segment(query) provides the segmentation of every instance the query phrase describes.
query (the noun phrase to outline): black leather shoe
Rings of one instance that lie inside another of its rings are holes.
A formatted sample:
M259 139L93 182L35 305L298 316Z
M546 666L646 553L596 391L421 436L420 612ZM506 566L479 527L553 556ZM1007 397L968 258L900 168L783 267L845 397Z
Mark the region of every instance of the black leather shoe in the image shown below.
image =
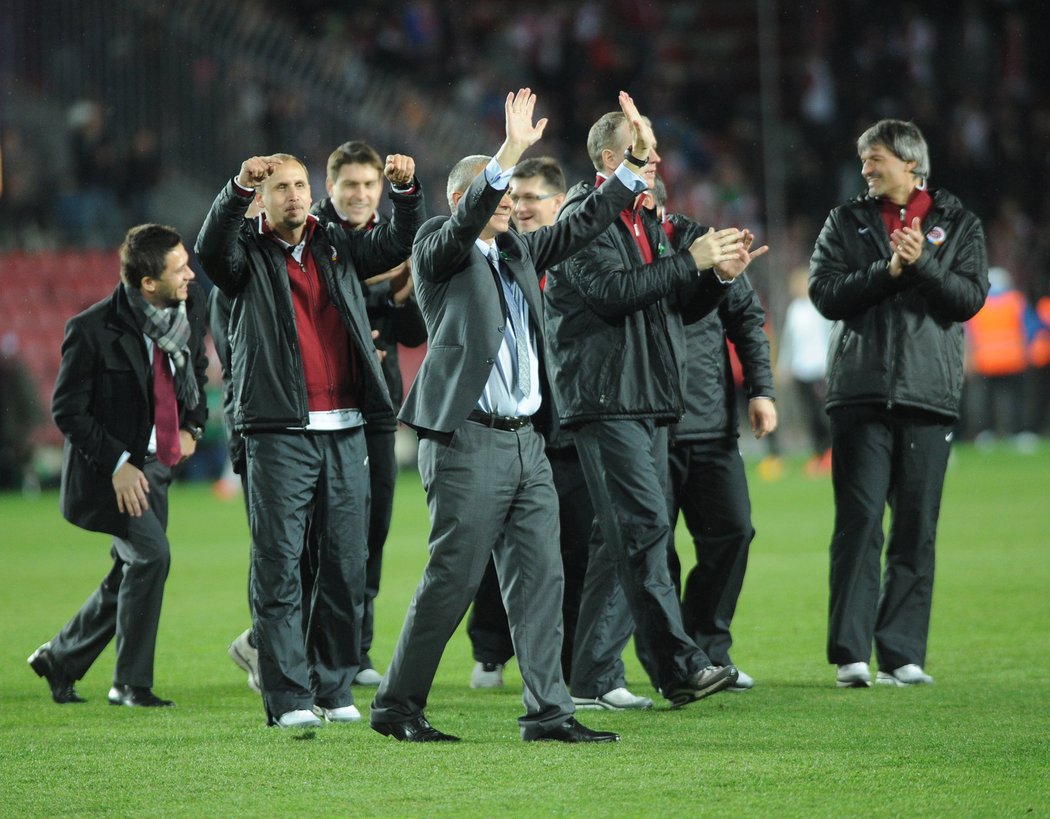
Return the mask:
M421 714L409 720L397 722L377 722L371 723L372 729L383 735L391 737L399 741L414 742L458 742L460 738L439 731L429 724L425 717Z
M738 672L734 665L721 666L710 666L693 674L679 685L669 690L664 696L671 702L671 708L679 708L689 703L706 697L730 687L737 681Z
M529 738L525 741L554 741L570 743L597 742L616 742L620 740L620 735L614 732L598 731L587 728L578 722L574 717L571 717L562 724L548 730L542 734Z
M167 707L174 706L174 702L157 697L149 687L138 687L122 684L115 684L108 693L108 700L111 705L120 706L151 707Z
M55 661L47 642L39 648L26 660L37 675L48 680L53 700L58 704L75 703L82 703L86 701L77 694L75 687L75 680L65 674Z

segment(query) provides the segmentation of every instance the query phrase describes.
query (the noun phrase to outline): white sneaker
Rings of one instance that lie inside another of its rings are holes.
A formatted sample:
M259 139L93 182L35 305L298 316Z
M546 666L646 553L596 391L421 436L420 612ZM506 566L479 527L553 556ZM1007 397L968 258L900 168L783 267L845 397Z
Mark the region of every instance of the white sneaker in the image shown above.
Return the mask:
M325 724L310 710L300 709L287 712L281 715L276 721L276 726L283 728L312 728L321 727Z
M261 693L259 670L258 650L250 644L248 639L251 630L247 629L229 645L228 654L235 664L247 673L249 687L257 693Z
M377 687L382 681L383 677L378 671L373 668L361 668L353 680L353 684L362 686Z
M319 718L323 719L327 722L342 723L352 723L361 721L361 714L354 704L330 709L317 706L313 706L313 713Z
M931 676L925 673L921 666L914 664L908 664L896 669L891 673L879 671L876 678L876 684L902 686L924 684L933 684L934 680Z
M736 692L741 692L749 690L753 688L755 683L754 679L744 672L737 668L738 675L736 681L725 691Z
M868 663L864 662L853 662L855 663L842 664L838 666L836 677L837 687L842 688L849 688L870 687L871 683L871 674Z
M471 676L470 687L473 689L496 688L503 687L503 671L504 665L497 663L485 663L477 662L474 668Z
M573 702L577 709L584 710L644 710L653 707L653 702L650 698L634 695L623 686L610 691L603 695L596 698L588 698L572 697Z

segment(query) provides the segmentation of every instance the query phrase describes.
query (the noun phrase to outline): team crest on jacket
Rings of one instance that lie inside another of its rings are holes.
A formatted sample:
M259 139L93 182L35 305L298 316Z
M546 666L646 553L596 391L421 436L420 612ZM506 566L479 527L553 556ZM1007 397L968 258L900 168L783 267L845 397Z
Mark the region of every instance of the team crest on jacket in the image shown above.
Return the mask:
M938 226L931 229L928 233L926 237L929 242L935 246L941 245L946 240L946 232L942 227Z

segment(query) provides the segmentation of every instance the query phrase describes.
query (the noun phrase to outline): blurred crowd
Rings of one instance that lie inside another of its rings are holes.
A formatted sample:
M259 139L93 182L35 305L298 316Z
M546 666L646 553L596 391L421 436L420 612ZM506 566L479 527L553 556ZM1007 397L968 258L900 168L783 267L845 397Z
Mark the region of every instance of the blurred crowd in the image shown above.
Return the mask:
M752 276L768 307L774 336L780 335L789 302L788 272L806 263L828 208L863 191L854 140L865 127L883 116L915 120L931 145L931 186L951 189L984 221L990 260L1010 295L1006 312L1016 316L1012 363L989 365L980 353L970 361L974 379L964 435L1047 432L1047 374L1050 369L1050 198L1043 180L1050 176L1050 55L1035 42L1039 5L1011 0L970 0L952 5L819 0L808 4L621 0L448 3L427 0L256 2L233 0L223 6L239 28L204 33L225 43L221 56L195 53L169 60L155 50L161 31L174 37L217 8L205 0L189 0L170 10L133 0L118 4L150 21L145 28L106 17L103 31L60 37L49 53L18 63L19 43L51 35L47 15L59 13L63 0L21 5L0 28L0 71L42 99L62 100L65 132L49 143L8 116L1 121L0 251L115 246L128 225L150 220L170 221L185 232L204 215L180 206L181 224L157 202L177 156L179 178L211 191L217 166L233 172L246 151L301 154L318 174L328 147L352 136L369 138L382 148L399 132L417 157L432 209L443 207L444 172L426 145L444 111L466 112L473 129L458 138L484 147L500 139L505 91L528 83L551 120L543 145L577 179L592 174L584 148L587 129L621 87L631 90L653 116L672 210L718 226L748 225L777 240L771 260ZM269 93L295 84L318 54L328 55L320 73L362 104L388 92L386 123L370 115L358 134L330 133L331 123L277 132L274 99L286 106L296 95ZM142 82L117 85L57 83L47 60L88 70L101 59L173 93L144 92ZM237 45L278 26L296 33L285 65L237 51ZM172 120L180 99L190 105L218 102L224 117L209 135ZM988 391L1008 394L1019 410L996 417ZM990 335L980 326L969 335L974 350ZM361 78L383 78L379 87L358 88Z

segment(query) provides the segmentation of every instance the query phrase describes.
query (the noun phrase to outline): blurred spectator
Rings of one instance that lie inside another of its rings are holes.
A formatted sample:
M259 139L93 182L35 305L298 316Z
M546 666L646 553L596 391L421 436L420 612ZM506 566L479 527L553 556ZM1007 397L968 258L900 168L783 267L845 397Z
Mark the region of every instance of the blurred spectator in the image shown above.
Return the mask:
M1039 435L1050 435L1050 295L1042 295L1032 304L1028 305L1025 318L1028 345L1029 371L1028 422L1025 429Z
M4 334L0 341L0 490L21 489L32 483L32 479L28 472L33 453L32 434L45 417L44 412L39 402L34 384L19 354L20 342L18 335L12 331Z
M8 127L3 131L0 143L0 237L0 248L38 249L48 244L46 235L48 202L46 185L43 177L41 155L19 127Z
M94 247L112 247L120 242L122 220L116 191L120 178L120 157L116 141L108 130L102 105L92 100L80 100L71 107L67 116L70 128L74 187L66 189L58 204L60 226L75 244Z
M806 464L806 473L811 476L830 474L831 460L829 421L824 409L826 360L832 324L817 311L808 294L808 268L800 267L792 271L789 281L789 288L792 299L788 307L780 340L777 369L781 378L794 383L814 454Z
M1013 436L1022 433L1024 400L1024 375L1027 365L1025 326L1026 298L1014 285L1010 275L1003 267L991 267L988 272L990 289L984 306L966 325L972 374L971 383L971 423L979 446L1001 436Z

